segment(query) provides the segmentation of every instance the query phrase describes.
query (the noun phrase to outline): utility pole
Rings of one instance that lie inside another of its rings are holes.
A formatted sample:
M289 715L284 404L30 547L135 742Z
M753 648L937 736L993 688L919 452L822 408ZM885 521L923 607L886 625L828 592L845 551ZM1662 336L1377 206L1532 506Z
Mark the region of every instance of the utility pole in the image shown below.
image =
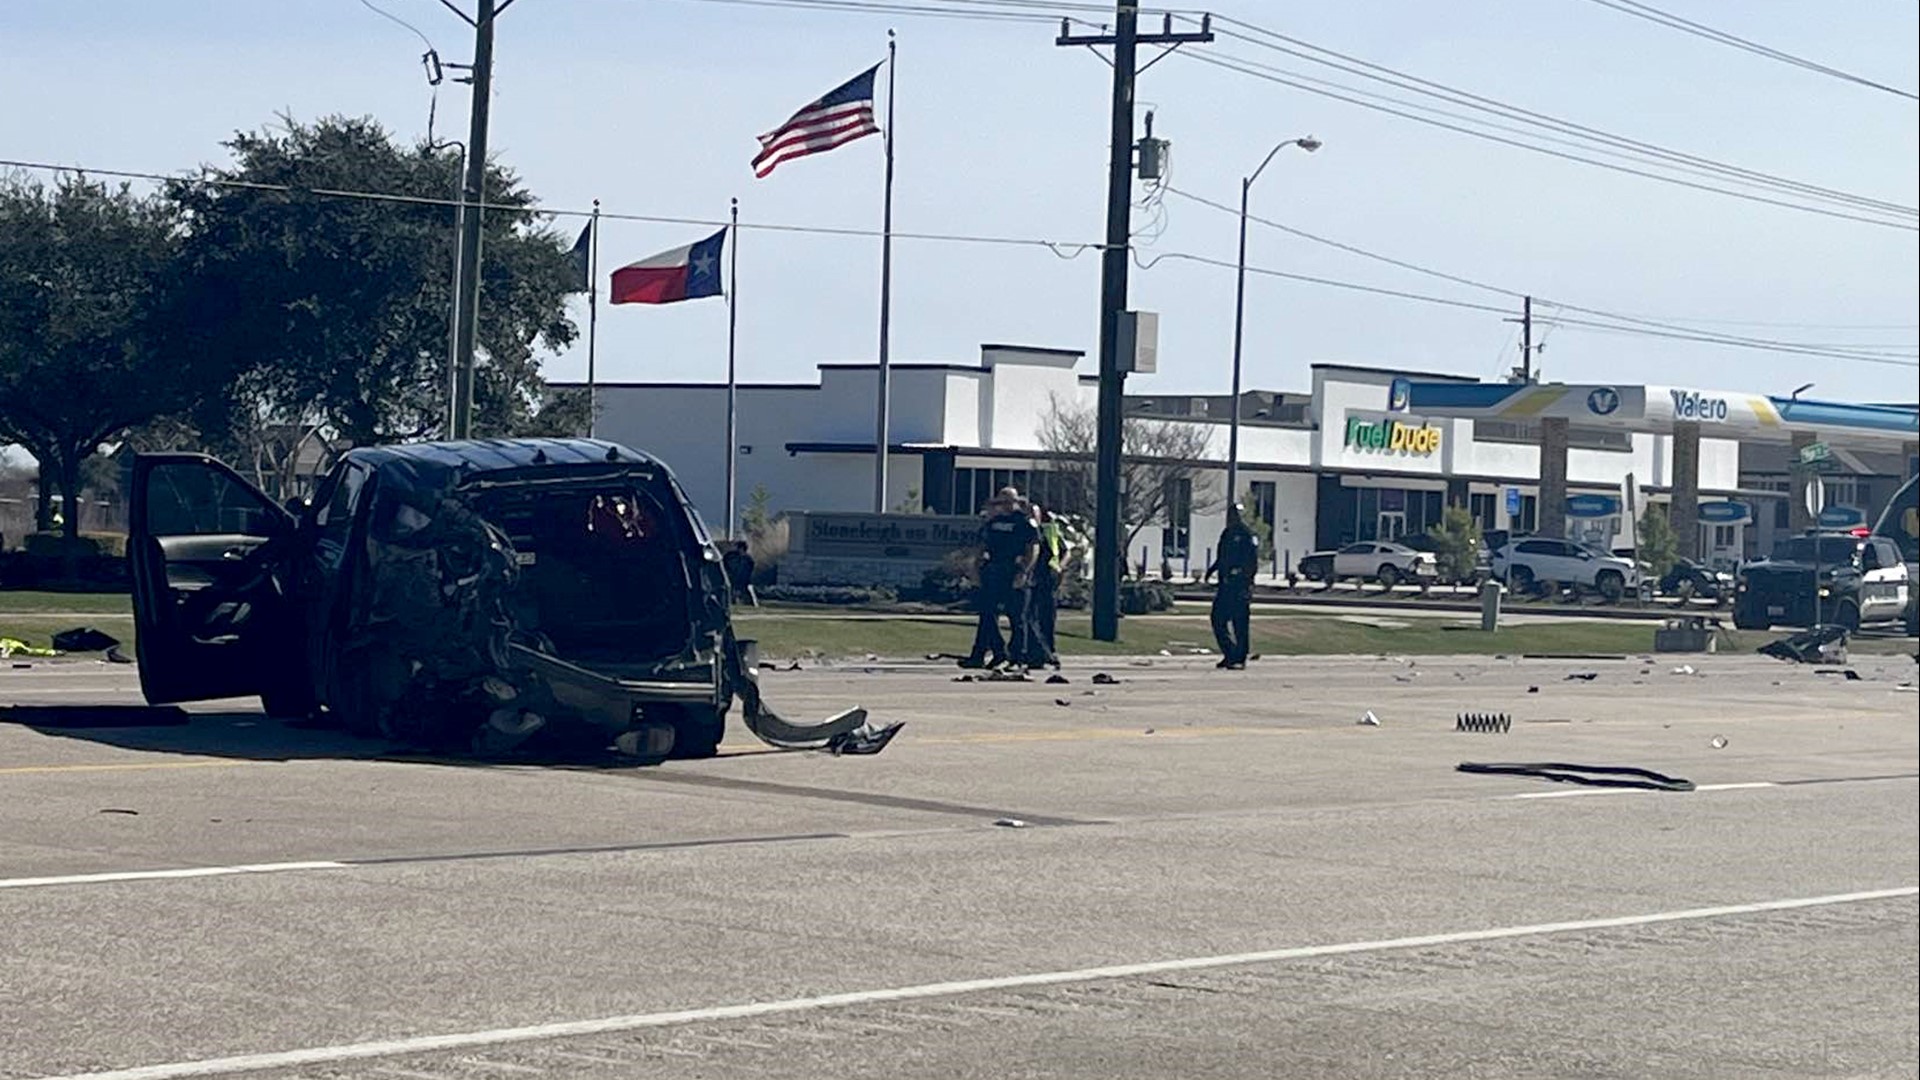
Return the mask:
M1214 40L1205 17L1198 32L1174 33L1171 15L1167 15L1160 32L1139 33L1137 0L1116 0L1113 34L1072 34L1069 21L1063 19L1057 46L1113 46L1106 236L1102 259L1096 452L1096 501L1092 635L1097 641L1117 641L1119 625L1119 575L1123 557L1120 492L1125 374L1118 351L1120 323L1127 306L1134 117L1137 46L1156 43L1172 49L1181 44Z
M458 439L471 438L476 344L481 273L481 252L491 76L495 19L515 0L477 0L476 14L471 18L447 0L441 2L474 28L476 37L471 74L472 97L469 139L466 150L466 174L461 198L458 266L459 278L456 291L454 349L448 436Z
M1519 324L1521 328L1521 365L1514 373L1522 384L1530 384L1534 381L1533 360L1535 349L1532 339L1531 295L1523 296L1522 316L1518 319L1503 319L1502 321Z
M1533 355L1532 338L1531 296L1523 296L1523 310L1521 322L1522 332L1522 372L1523 382L1532 383L1532 359Z

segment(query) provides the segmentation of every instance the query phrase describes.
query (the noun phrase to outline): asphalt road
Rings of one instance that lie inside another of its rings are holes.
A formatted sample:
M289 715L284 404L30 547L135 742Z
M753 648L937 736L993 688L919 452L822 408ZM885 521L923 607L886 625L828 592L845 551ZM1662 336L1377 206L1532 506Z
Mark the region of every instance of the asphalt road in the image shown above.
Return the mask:
M90 705L139 703L127 669L82 661L0 671L0 1077L706 1077L1915 1077L1919 1049L1920 720L1910 657L1862 658L1856 681L1754 656L1563 662L1378 658L1264 660L1235 675L1183 660L1070 665L1067 684L961 683L929 663L849 665L767 675L770 697L789 714L823 714L856 702L909 726L879 758L769 752L738 733L717 760L641 769L434 762L323 731L287 729L234 702L154 726L88 727ZM1693 792L1618 790L1455 772L1463 760L1633 765L1695 781ZM1507 711L1510 734L1455 734L1456 712Z

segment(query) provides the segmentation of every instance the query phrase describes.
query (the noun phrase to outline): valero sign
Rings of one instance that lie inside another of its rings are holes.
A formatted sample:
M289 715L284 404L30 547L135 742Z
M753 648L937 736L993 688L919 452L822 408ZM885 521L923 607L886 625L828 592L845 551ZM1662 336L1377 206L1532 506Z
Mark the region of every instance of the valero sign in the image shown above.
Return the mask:
M1427 457L1440 449L1442 438L1442 429L1424 424L1416 425L1396 420L1384 419L1375 421L1356 417L1349 417L1345 431L1345 446L1349 448L1382 452L1395 452Z

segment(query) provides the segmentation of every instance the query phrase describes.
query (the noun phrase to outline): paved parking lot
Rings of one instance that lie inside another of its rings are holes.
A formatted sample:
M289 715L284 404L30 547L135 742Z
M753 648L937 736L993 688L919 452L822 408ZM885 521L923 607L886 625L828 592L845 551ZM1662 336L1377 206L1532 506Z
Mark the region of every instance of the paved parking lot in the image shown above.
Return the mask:
M714 761L643 768L433 762L326 731L286 729L239 701L195 710L180 723L91 727L90 705L139 703L128 669L84 662L0 672L0 1077L257 1075L274 1077L977 1076L1915 1076L1920 733L1911 657L1861 657L1856 680L1748 656L1550 661L1381 657L1265 660L1226 675L1199 658L1069 665L1067 683L955 683L953 670L924 663L846 665L767 675L772 700L797 716L859 704L908 728L876 759L768 752L740 732ZM1694 781L1691 793L1624 791L1455 772L1462 760L1634 765ZM1452 732L1460 710L1507 712L1515 723L1504 736Z

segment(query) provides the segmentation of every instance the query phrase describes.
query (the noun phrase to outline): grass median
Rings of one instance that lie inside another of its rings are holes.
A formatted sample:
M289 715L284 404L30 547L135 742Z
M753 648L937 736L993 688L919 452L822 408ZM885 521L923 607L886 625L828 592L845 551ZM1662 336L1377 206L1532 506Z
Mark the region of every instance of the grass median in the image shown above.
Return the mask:
M1654 625L1639 621L1530 622L1483 633L1471 617L1458 614L1352 618L1324 608L1283 613L1257 613L1252 620L1254 651L1269 655L1399 654L1407 655L1559 653L1641 654L1651 650ZM851 613L817 608L805 613L791 610L751 610L737 613L738 633L759 642L767 657L917 657L932 653L966 653L972 641L973 621L971 615ZM0 591L0 635L44 647L56 632L91 625L131 645L134 632L126 596ZM1214 647L1207 616L1183 610L1172 614L1123 618L1119 642L1093 641L1085 613L1064 613L1059 624L1059 646L1064 655L1156 655L1163 650L1180 655ZM1912 652L1914 639L1879 635L1856 639L1852 648L1861 653ZM1749 652L1780 633L1731 632L1719 644L1724 652Z

